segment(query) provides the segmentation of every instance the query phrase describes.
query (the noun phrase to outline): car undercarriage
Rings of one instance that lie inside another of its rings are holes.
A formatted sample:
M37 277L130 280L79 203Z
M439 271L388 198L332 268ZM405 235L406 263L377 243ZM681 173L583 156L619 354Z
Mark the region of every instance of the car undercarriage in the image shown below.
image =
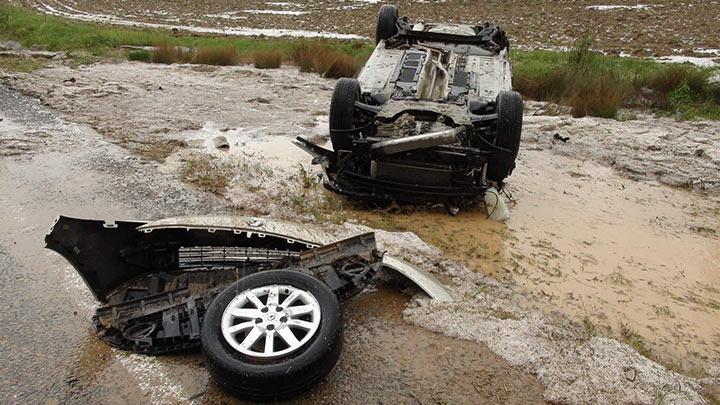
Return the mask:
M502 189L504 179L512 173L519 146L522 121L522 99L518 93L511 91L511 69L509 59L509 40L500 28L488 23L481 25L411 23L408 19L398 17L396 6L383 6L380 11L377 29L377 46L356 79L339 79L334 90L330 110L330 135L333 151L298 137L296 144L313 156L313 162L322 165L326 175L325 184L330 190L355 198L377 202L444 203L458 207L475 202L490 187Z

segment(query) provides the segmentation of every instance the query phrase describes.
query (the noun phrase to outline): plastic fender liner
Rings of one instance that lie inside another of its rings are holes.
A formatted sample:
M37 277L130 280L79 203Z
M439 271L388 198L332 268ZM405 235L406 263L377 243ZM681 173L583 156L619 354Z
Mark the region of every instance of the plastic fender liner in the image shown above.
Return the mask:
M383 267L392 269L398 272L410 280L425 292L433 299L443 302L453 302L455 299L451 290L446 287L428 272L417 268L401 260L388 255L383 255Z

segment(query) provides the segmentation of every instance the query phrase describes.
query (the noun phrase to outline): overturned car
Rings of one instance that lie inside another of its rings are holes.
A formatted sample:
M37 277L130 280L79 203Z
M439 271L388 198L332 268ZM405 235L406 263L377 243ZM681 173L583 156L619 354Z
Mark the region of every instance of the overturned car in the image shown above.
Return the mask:
M522 126L523 104L521 96L512 90L508 38L500 28L488 23L478 26L451 24L412 23L405 17L399 18L396 6L385 5L380 8L376 30L376 48L355 79L340 79L335 86L331 102L329 118L330 135L333 152L300 138L295 143L314 157L313 162L323 165L326 175L325 186L336 192L361 199L415 203L442 202L457 206L473 202L492 186L501 190L505 178L512 173L518 152Z
M157 355L181 351L201 346L209 373L222 388L239 397L252 400L273 400L291 397L307 390L319 382L333 369L342 349L343 328L339 303L362 291L383 271L395 271L413 282L436 300L452 301L451 293L429 274L378 251L373 232L323 245L314 242L314 232L296 224L245 217L199 217L171 218L154 222L93 220L59 217L45 238L46 247L60 254L71 263L100 303L92 320L97 336L113 347L139 353Z

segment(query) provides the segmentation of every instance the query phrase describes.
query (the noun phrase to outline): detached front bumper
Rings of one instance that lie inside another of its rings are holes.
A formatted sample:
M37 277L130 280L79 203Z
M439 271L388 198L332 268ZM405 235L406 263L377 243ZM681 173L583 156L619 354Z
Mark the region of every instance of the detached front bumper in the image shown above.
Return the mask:
M93 320L97 335L116 348L150 354L161 354L196 347L199 343L199 331L205 311L216 295L238 279L257 272L276 269L294 270L312 275L327 284L342 301L362 291L382 269L395 269L437 300L452 301L452 294L429 274L378 252L373 232L321 246L315 242L313 231L297 224L246 217L200 217L170 218L154 222L89 220L59 217L46 237L46 247L60 254L70 262L102 305L98 308Z

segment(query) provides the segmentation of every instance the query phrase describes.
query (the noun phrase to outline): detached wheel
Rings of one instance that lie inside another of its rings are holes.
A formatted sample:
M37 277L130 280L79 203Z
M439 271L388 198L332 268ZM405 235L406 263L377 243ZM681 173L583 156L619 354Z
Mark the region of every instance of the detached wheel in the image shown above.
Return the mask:
M315 386L333 369L339 357L342 346L342 323L339 303L334 293L322 282L311 276L294 271L277 270L261 272L242 278L219 294L210 305L204 317L201 332L201 344L207 367L212 377L223 389L240 398L257 401L269 401L293 397Z
M355 111L355 101L360 101L361 91L359 82L355 79L341 78L336 83L332 96L329 117L329 124L332 146L335 151L352 149L352 134L346 132L342 133L334 133L334 130L350 130L356 128L357 121L358 117Z
M393 36L398 32L397 28L398 8L393 5L382 5L379 11L376 30L376 44Z
M496 152L492 154L489 160L488 165L487 177L491 180L499 182L503 180L512 173L518 153L521 136L523 115L523 102L520 94L513 91L501 91L496 98L497 126L496 141L496 145L510 151L510 153Z

